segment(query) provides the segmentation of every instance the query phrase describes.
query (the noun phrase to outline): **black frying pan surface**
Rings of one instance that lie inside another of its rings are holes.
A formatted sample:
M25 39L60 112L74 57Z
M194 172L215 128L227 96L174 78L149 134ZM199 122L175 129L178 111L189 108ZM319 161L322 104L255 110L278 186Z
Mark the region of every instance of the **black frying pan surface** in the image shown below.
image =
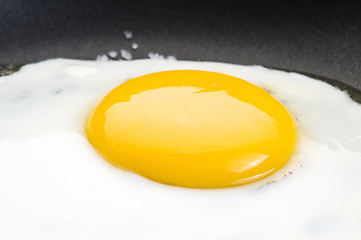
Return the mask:
M111 50L131 49L131 42L137 42L139 46L138 50L132 52L135 58L145 58L149 52L156 52L167 55L174 55L179 59L216 61L240 64L255 64L313 74L340 81L361 90L361 9L356 5L349 5L345 2L339 4L327 3L314 3L310 4L299 1L292 4L288 2L262 1L169 1L151 0L147 1L77 0L48 1L44 0L0 0L0 64L25 64L53 58L95 59L97 55L106 53ZM124 36L124 30L133 31L133 38L127 41Z

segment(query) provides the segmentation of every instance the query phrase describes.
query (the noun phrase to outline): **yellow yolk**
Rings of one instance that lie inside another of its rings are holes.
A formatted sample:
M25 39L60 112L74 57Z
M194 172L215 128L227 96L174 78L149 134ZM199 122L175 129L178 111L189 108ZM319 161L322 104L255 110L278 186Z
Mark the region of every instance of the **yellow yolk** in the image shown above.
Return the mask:
M200 188L213 188L234 186L256 181L269 175L282 167L290 158L295 147L296 131L292 118L283 106L265 91L243 80L230 76L212 72L188 70L176 70L149 74L128 81L120 85L107 94L89 117L86 128L89 140L105 159L116 166L130 170L155 181L178 186Z

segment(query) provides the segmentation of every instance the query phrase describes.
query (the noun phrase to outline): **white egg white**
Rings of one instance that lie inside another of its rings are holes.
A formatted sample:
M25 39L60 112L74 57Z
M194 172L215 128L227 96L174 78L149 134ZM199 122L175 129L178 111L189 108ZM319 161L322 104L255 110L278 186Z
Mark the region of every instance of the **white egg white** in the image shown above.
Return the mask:
M192 240L287 239L361 240L361 105L352 101L347 94L325 83L299 74L273 70L258 66L244 66L221 63L162 60L140 60L116 62L101 62L55 59L25 66L18 72L0 79L0 239L35 240L77 239L172 240L183 239ZM244 79L268 91L288 109L296 121L298 134L297 149L289 164L275 175L252 184L232 188L207 190L181 188L156 183L135 174L113 167L100 157L85 138L85 119L101 98L114 87L129 79L152 72L176 69L196 69L223 73Z

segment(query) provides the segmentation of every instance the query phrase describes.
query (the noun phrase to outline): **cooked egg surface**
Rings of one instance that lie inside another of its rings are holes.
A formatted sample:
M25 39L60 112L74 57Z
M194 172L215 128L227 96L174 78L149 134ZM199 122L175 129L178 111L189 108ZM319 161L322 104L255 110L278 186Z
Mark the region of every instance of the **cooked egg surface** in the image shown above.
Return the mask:
M295 143L295 128L292 118L284 107L265 91L241 79L213 72L189 70L177 70L152 73L130 80L114 89L105 97L90 116L87 127L87 131L90 141L111 163L134 171L144 176L157 181L178 186L203 188L226 187L248 183L265 177L282 167L290 159Z
M95 62L58 59L25 66L18 73L0 79L0 239L68 239L158 239L217 240L262 239L336 239L361 239L361 106L350 99L347 94L325 83L298 74L272 70L257 66L243 66L220 63L179 61L141 60L125 62ZM103 159L88 141L84 127L90 113L113 88L128 80L147 74L168 70L202 70L225 74L243 79L267 91L288 110L295 122L297 132L296 149L286 165L274 174L261 180L238 187L218 189L196 189L177 187L155 182L136 174L115 167Z

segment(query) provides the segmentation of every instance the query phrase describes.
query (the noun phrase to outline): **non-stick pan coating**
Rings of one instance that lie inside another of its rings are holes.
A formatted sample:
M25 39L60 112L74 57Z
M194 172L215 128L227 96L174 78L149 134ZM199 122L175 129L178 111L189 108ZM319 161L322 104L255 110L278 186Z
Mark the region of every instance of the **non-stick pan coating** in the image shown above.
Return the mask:
M175 56L180 59L218 61L242 64L256 64L314 74L341 81L361 90L361 9L356 5L347 5L346 1L335 5L330 2L326 4L317 3L307 4L302 1L286 1L282 3L271 1L163 1L155 0L145 1L77 0L48 1L43 0L0 0L0 64L24 64L57 57L85 59L95 59L98 54L106 53L111 50L129 49L132 41L139 43L139 49L133 52L136 58L145 58L150 51ZM126 41L123 30L133 31L133 39Z

